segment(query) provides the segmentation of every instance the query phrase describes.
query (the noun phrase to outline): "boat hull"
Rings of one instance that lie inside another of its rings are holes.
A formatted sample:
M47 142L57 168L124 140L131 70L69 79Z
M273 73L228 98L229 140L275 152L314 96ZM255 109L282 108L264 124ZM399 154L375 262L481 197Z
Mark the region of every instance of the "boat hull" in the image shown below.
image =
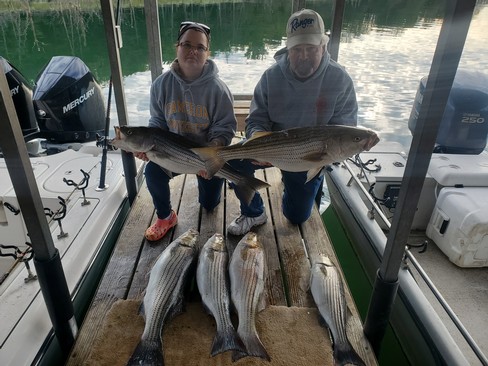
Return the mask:
M399 275L400 284L390 319L390 324L411 364L438 365L442 364L457 365L468 365L468 362L429 302L420 289L411 273L406 269L401 269ZM331 171L326 173L326 183L328 188L332 206L349 238L369 281L373 285L386 243L386 236L376 221L369 218L368 210L354 184L348 185L349 178L344 173L345 169L337 166ZM332 243L337 246L341 243Z

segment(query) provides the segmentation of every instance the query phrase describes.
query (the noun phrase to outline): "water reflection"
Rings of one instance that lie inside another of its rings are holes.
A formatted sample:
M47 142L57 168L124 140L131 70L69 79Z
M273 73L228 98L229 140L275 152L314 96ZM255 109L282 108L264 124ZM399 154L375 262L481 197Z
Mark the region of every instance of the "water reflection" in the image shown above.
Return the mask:
M107 61L106 44L100 10L83 11L61 6L61 10L46 12L10 11L0 13L0 54L22 70L29 79L34 80L41 68L55 55L76 55L84 60L100 81L108 81L110 72ZM212 26L212 51L230 56L236 52L241 53L249 60L260 60L270 55L271 50L281 44L287 19L291 11L291 2L278 0L265 0L261 1L229 2L214 4L182 4L160 5L161 35L164 61L169 62L176 56L173 47L180 21L190 19L199 21ZM416 26L419 18L429 21L441 18L444 0L402 0L393 2L385 0L352 0L346 2L344 25L344 42L373 32L375 27L392 29L399 35L405 29ZM147 70L147 50L144 12L142 8L126 7L119 13L124 42L121 54L124 75ZM333 0L307 1L307 6L315 9L321 13L326 25L330 25L333 6ZM33 8L36 2L29 2Z
M346 0L345 17L338 61L347 68L355 83L359 105L359 124L381 131L382 139L400 142L408 149L411 139L407 124L420 78L428 74L440 29L445 0L401 0L393 2L385 0ZM212 57L217 63L222 77L234 93L251 93L262 72L274 62L273 54L284 45L285 24L291 10L289 1L266 0L262 1L231 2L211 5L193 4L160 5L161 33L164 60L166 68L175 56L174 40L180 21L189 19L201 21L212 27ZM0 14L0 53L20 69L30 80L34 80L41 68L55 55L76 55L83 59L101 82L106 83L110 72L107 59L106 43L100 14L92 11L79 14L77 19L70 13L41 14L33 13L32 20L35 32L28 27L28 19L20 13ZM131 124L147 124L150 76L147 70L147 56L146 34L143 9L130 8L121 13L124 46L121 51L122 69L126 78L126 93ZM488 68L488 53L486 49L488 42L488 0L479 1L471 26L460 66L485 72ZM332 0L307 1L307 5L323 14L326 25L331 23ZM75 18L78 29L66 24ZM112 120L116 120L115 106L112 110Z

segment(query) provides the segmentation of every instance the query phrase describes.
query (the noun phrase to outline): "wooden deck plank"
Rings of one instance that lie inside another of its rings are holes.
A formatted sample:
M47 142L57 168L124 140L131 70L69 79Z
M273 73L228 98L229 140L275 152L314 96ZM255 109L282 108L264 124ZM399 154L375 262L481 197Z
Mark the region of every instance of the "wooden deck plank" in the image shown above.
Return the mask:
M124 227L121 232L115 248L93 300L89 310L80 328L79 335L66 365L82 365L89 355L96 337L101 328L106 315L113 304L120 299L125 299L132 277L137 265L137 259L144 241L144 232L151 222L154 211L151 197L144 183L130 211Z
M225 228L240 212L239 203L233 191L226 182L220 204L211 212L201 209L197 199L198 195L197 178L193 175L182 175L170 180L173 207L177 212L179 220L177 226L164 238L158 243L150 245L143 237L144 231L155 219L153 204L146 187L142 189L131 210L129 217L116 245L115 250L72 352L67 365L81 365L88 357L94 341L106 315L115 301L123 298L141 299L148 281L150 269L159 255L169 243L191 227L199 229L200 234L199 243L200 247L216 232L223 233L231 255L241 236L226 235ZM322 254L328 255L338 263L317 209L310 219L300 226L291 225L283 216L281 207L282 195L281 174L275 167L257 171L256 177L266 180L272 186L260 191L264 200L269 222L254 229L265 248L267 263L266 288L268 305L310 307L315 305L308 288L310 261ZM361 323L357 312L346 285L346 298L350 309L354 316L348 325L348 334L355 347L369 366L375 364L374 357L361 330ZM198 297L193 283L192 297L188 301L197 301Z
M167 235L157 242L150 242L143 238L144 244L142 247L140 256L138 260L137 267L130 285L127 298L132 299L142 299L146 287L149 279L149 273L151 269L161 253L169 244L173 240L174 232L173 228ZM171 201L177 210L183 191L183 184L185 177L183 174L170 180ZM151 221L151 225L157 218L157 217L152 200L148 204L147 209L152 209L154 213Z
M313 300L309 294L308 290L310 273L310 265L302 242L302 238L298 226L291 224L284 216L282 212L282 197L283 189L281 181L281 174L279 170L275 168L271 169L267 168L266 173L267 181L272 185L269 189L269 197L274 226L277 233L277 243L279 250L283 276L287 291L287 302L288 306L302 306L306 307L313 306Z

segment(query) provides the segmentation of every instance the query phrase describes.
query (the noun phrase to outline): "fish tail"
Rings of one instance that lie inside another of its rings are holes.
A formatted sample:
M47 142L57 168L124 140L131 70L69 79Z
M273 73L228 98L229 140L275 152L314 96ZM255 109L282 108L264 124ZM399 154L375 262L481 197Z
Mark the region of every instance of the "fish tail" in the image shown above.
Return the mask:
M242 358L246 357L249 355L245 352L237 351L234 351L232 354L232 362L235 362Z
M234 351L232 355L232 361L234 362L246 356L259 357L268 361L272 361L264 346L257 335L253 335L248 337L247 339L242 339L246 347L246 352Z
M270 186L269 184L254 177L250 176L247 176L235 183L235 189L239 192L239 196L242 197L243 201L248 205L250 204L253 198L255 193L258 189L265 188Z
M234 328L230 327L227 330L217 333L214 339L211 351L211 356L214 356L218 354L229 350L233 350L241 352L245 352L245 347Z
M164 359L162 351L162 347L161 342L153 341L147 341L141 340L136 347L131 357L126 365L129 366L143 365L148 366L164 366Z
M334 349L333 353L336 366L344 365L353 364L351 365L365 366L365 363L353 348L349 342L344 344L340 344L334 345Z
M194 148L190 149L195 153L204 161L206 168L209 177L213 177L225 164L225 160L219 157L217 153L220 149L219 147L203 147L199 148Z

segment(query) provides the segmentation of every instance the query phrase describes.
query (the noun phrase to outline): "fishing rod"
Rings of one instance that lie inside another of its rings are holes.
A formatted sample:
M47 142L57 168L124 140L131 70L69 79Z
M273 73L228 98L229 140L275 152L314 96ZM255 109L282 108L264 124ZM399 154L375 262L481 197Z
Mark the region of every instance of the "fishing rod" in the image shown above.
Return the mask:
M102 153L100 179L98 187L95 190L100 191L107 189L109 185L105 184L107 159L108 145L107 141L109 137L110 121L110 116L111 102L113 83L111 74L109 81L108 93L107 102L107 111L105 120L105 124L104 135L102 139ZM115 23L118 30L120 30L119 23L121 7L120 6L120 0L118 0L117 3ZM121 44L119 43L119 49Z

